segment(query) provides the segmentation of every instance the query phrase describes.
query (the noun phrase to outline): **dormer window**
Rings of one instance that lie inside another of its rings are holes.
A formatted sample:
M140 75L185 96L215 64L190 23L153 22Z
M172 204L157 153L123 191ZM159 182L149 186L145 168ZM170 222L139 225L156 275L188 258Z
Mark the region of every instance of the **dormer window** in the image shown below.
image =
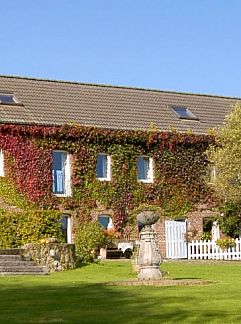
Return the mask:
M198 118L195 114L191 112L191 110L185 107L176 106L172 106L171 108L174 113L181 119L194 120L198 120Z
M0 104L4 104L11 105L19 104L19 103L15 97L14 94L12 94L0 93Z

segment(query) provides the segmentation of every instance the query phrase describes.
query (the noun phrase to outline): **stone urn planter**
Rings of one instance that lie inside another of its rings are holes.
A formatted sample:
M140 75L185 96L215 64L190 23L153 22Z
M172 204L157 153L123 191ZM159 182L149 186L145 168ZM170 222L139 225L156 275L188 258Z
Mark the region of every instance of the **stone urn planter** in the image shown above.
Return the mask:
M137 221L140 223L145 226L147 225L151 225L157 222L159 218L159 215L152 211L144 210L139 214L137 216Z

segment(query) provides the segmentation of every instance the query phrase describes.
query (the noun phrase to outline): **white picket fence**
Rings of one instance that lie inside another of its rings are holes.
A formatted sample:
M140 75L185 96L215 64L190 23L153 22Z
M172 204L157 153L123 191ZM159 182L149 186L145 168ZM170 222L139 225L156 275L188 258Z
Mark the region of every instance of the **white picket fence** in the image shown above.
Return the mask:
M215 241L214 241L206 240L208 241L202 240L192 241L188 243L188 259L204 259L225 260L241 260L241 239L236 239L235 241L235 245L232 247L224 251L220 247L216 245Z

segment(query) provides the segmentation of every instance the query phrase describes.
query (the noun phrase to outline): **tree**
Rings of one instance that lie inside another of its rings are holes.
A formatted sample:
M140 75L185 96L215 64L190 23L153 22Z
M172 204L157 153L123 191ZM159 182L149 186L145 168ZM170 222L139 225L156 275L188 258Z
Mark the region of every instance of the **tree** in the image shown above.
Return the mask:
M220 199L220 209L222 217L220 217L219 222L221 229L226 234L233 237L237 237L240 233L241 215L241 104L236 104L228 115L226 116L224 125L218 130L216 145L211 147L208 152L209 159L213 165L215 175L212 180L213 180L214 187Z
M213 164L215 171L215 176L213 179L213 183L216 190L222 200L229 203L241 204L241 104L236 104L228 115L226 116L224 125L219 130L217 136L217 145L210 147L208 153L209 159Z

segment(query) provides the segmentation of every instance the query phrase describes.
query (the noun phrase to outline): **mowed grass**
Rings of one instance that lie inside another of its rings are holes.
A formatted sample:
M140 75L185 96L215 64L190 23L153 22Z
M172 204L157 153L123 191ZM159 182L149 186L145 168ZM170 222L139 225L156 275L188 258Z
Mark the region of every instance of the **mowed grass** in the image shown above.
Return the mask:
M93 264L71 271L55 273L47 276L28 276L0 277L0 323L125 323L241 323L241 262L185 262L164 262L160 267L165 271L169 272L170 277L181 279L207 279L215 281L215 283L197 286L175 286L169 287L137 286L107 286L102 283L109 281L132 279L136 277L132 272L131 261L109 261L98 264Z

